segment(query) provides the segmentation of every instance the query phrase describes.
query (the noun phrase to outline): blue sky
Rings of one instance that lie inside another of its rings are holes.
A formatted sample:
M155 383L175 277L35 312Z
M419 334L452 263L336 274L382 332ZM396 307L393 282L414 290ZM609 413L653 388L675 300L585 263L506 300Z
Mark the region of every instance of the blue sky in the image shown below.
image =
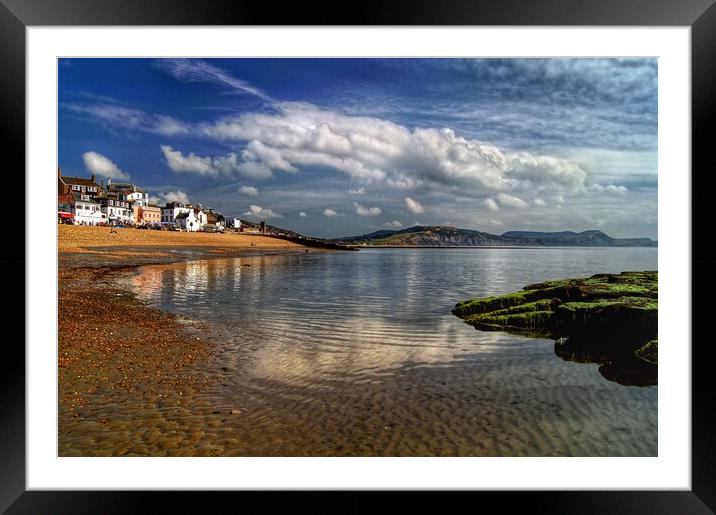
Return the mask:
M112 177L145 186L156 201L187 200L213 207L228 215L269 223L311 235L333 237L422 224L442 224L499 233L509 230L602 230L615 237L657 236L657 63L655 59L62 59L59 63L59 165L67 175Z

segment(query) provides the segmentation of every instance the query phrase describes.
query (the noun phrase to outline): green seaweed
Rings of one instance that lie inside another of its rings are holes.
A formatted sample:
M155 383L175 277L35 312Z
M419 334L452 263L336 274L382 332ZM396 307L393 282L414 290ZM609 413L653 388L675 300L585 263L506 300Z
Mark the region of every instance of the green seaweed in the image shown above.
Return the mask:
M556 338L578 336L577 340L587 347L616 349L650 363L656 364L657 342L656 338L658 311L658 273L654 271L632 271L619 274L597 274L587 278L551 280L526 286L523 290L498 296L470 299L456 304L453 313L478 329L487 330L499 330L535 336L548 336ZM643 341L650 342L642 346Z
M655 339L650 341L635 351L634 356L642 360L655 365L658 364L658 340Z

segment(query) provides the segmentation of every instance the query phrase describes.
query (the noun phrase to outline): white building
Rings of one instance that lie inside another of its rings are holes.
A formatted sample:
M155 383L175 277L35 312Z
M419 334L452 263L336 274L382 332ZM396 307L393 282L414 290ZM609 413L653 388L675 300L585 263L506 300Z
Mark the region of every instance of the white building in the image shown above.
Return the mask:
M202 209L198 208L194 208L193 211L194 214L200 227L206 226L208 222L208 218L207 213L205 213Z
M142 191L133 191L135 192L125 194L128 201L132 202L134 206L139 207L144 207L148 206L148 194Z
M75 192L73 192L74 202L73 209L74 219L74 223L78 225L97 225L105 220L100 209L100 204L94 200L89 195Z
M195 232L199 230L201 226L198 219L195 215L194 210L188 210L188 211L179 213L175 218L174 221L181 230L189 232Z
M161 221L165 223L174 223L178 215L183 213L187 213L192 211L192 206L177 202L170 202L172 203L167 203L165 207L161 209Z
M101 198L101 211L105 217L107 222L111 224L119 224L132 223L134 220L134 214L132 205L129 201L120 199L117 195L113 198Z
M118 182L112 183L109 177L107 185L107 191L118 194L128 201L133 203L134 206L139 207L143 207L147 206L149 202L146 190L134 184L130 183Z

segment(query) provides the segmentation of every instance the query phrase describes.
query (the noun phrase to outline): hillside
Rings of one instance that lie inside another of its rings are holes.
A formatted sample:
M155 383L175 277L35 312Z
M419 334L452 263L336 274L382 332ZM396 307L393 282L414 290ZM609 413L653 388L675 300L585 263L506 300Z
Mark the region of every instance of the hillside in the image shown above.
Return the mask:
M511 231L498 235L475 230L463 229L447 226L416 226L400 230L382 230L363 235L340 238L333 241L364 246L416 246L439 247L500 246L589 246L612 247L657 247L657 242L648 238L637 238L621 239L613 238L598 230L590 230L577 233L569 231L550 232Z

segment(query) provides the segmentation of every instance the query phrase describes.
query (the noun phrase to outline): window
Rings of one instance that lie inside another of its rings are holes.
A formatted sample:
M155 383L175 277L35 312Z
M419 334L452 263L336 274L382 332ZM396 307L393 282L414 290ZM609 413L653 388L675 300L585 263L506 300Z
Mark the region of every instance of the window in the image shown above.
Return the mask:
M80 186L78 185L72 185L72 190L76 191L80 191Z

